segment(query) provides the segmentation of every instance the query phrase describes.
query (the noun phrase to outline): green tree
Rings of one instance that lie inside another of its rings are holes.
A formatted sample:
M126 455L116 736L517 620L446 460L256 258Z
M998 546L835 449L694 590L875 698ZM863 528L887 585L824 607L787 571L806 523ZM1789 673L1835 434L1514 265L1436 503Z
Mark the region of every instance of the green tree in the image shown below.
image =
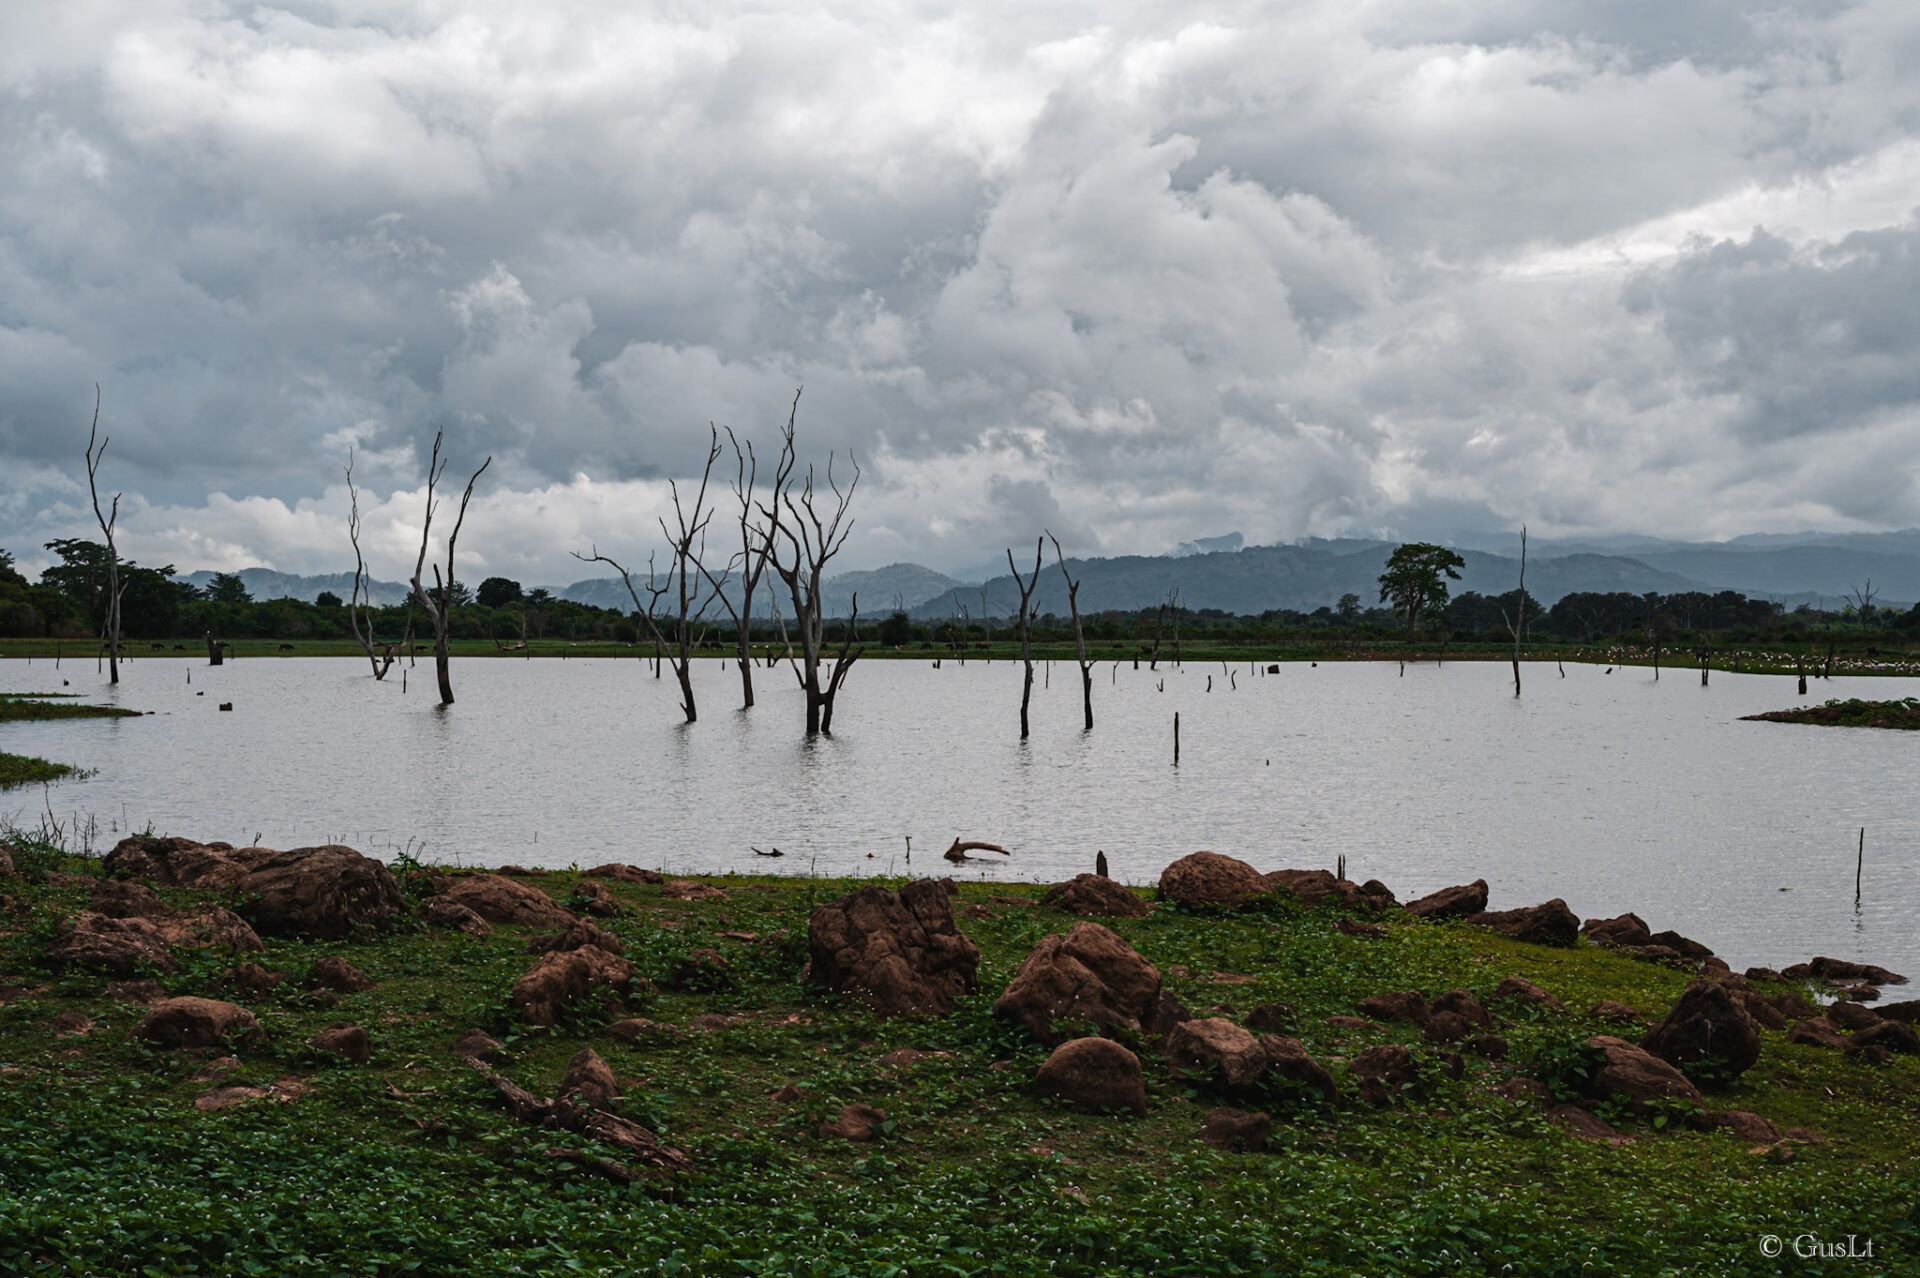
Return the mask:
M329 608L340 608L344 606L342 599L335 593L331 591L320 591L314 601L316 607Z
M18 572L14 565L14 559L10 552L0 549L0 584L17 586L24 588L29 584L24 576Z
M214 602L234 604L247 604L253 602L251 595L238 573L216 573L206 589L206 597Z
M1428 543L1410 543L1399 546L1388 559L1385 571L1379 577L1381 602L1391 602L1395 611L1406 616L1407 640L1411 643L1422 613L1446 607L1449 597L1448 580L1458 580L1464 561L1458 554L1444 547Z
M1335 611L1342 624L1351 625L1359 620L1360 610L1360 600L1358 595L1354 593L1346 593L1340 597Z
M522 599L522 589L519 583L503 577L496 576L484 579L478 589L476 599L480 605L490 608L502 608Z

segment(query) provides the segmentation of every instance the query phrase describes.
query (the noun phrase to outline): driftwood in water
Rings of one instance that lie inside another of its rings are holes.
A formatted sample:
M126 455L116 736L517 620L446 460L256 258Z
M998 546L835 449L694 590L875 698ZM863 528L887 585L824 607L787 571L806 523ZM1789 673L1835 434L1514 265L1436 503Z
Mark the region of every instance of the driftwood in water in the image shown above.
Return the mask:
M988 851L1010 856L1009 850L999 845L989 842L973 840L961 840L956 838L943 855L945 859L955 862L961 862L971 859L966 854L971 851Z

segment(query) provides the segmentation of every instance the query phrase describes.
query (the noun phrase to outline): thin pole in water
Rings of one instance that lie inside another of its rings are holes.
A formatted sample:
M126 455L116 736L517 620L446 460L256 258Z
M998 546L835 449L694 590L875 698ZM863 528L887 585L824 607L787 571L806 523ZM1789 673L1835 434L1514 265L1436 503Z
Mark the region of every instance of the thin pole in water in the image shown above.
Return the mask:
M1180 755L1180 713L1176 711L1173 717L1173 766L1178 767Z
M1859 840L1856 867L1856 907L1861 902L1861 885L1864 856L1864 826L1859 830Z

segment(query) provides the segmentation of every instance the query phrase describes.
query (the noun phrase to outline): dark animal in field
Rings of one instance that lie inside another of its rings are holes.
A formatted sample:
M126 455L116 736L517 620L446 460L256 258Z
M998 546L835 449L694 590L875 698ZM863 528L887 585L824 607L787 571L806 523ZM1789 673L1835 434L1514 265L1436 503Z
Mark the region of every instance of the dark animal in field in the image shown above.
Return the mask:
M279 651L294 651L294 645L290 643L282 643L278 645Z

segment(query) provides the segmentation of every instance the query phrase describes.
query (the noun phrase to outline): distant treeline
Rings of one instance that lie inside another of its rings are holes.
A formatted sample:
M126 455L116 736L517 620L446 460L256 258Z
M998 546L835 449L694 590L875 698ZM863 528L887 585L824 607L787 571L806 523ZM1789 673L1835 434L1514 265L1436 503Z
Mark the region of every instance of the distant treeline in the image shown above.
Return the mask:
M1577 592L1545 608L1515 590L1496 597L1465 591L1433 618L1430 635L1459 641L1510 640L1509 622L1518 620L1530 639L1593 643L1619 638L1642 640L1653 630L1666 642L1701 632L1757 641L1813 630L1920 630L1920 604L1904 613L1878 608L1820 611L1804 605L1793 610L1734 591L1649 594ZM218 574L204 590L176 578L174 567L149 568L121 561L123 633L128 639L347 639L353 637L345 600L327 591L311 603L292 599L252 600L237 574ZM1367 639L1388 639L1404 631L1403 617L1350 593L1334 605L1306 612L1278 608L1252 616L1174 607L1097 613L1085 619L1088 639L1171 645L1175 635L1252 638L1288 632L1336 631ZM475 589L453 583L452 638L513 643L522 638L637 642L648 635L641 613L576 603L494 576ZM31 584L0 549L0 638L87 638L103 633L107 601L106 550L97 543L67 538L47 545L60 559ZM898 612L860 618L860 639L891 647L943 647L957 640L1011 637L1012 621L969 618L913 620ZM417 606L401 605L368 610L379 641L399 641L413 619L415 636L430 630ZM1069 620L1049 613L1037 617L1033 635L1044 643L1072 638ZM710 645L730 641L733 629L723 614L710 619L702 638ZM756 641L777 640L778 627L770 620L755 620Z

